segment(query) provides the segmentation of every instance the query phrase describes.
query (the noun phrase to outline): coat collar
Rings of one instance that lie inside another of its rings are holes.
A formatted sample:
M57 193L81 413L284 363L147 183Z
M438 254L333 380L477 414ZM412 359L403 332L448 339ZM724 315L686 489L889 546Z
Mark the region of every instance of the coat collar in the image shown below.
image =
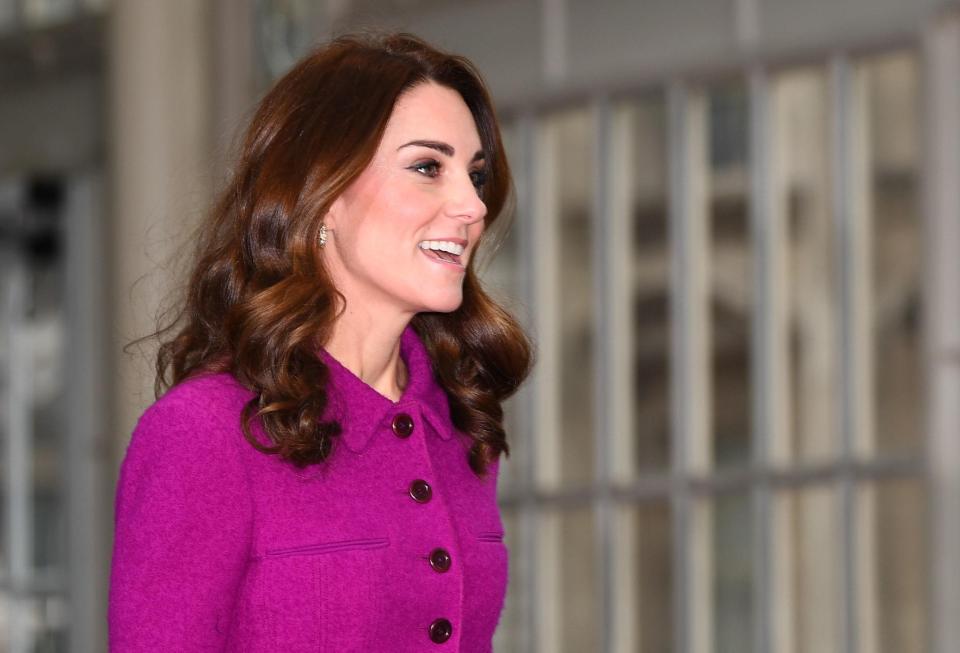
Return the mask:
M400 355L408 369L408 382L399 401L395 403L369 386L323 348L318 353L330 371L328 419L338 419L342 426L342 438L350 450L360 453L379 429L388 429L395 414L403 412L410 414L416 422L420 414L431 426L433 431L446 441L452 434L448 397L434 377L430 358L425 346L412 326L408 324L400 338Z

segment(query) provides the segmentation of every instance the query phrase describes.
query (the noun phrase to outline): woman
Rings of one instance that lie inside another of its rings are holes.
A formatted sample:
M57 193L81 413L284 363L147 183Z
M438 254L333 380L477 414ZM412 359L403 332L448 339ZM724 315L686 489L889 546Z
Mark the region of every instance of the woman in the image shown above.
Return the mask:
M500 406L529 372L531 346L518 324L483 292L473 269L474 254L503 209L510 189L509 172L491 102L478 74L468 61L436 50L411 35L341 38L305 57L264 96L245 138L239 164L202 233L183 313L158 355L158 401L141 417L127 451L118 485L109 617L114 651L489 651L505 593L507 558L496 500L498 457L508 451Z

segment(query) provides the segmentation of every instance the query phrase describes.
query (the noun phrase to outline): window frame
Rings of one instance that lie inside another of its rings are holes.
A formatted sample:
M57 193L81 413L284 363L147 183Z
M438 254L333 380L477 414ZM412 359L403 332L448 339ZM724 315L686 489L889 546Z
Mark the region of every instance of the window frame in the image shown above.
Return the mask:
M842 651L864 650L857 624L866 599L858 594L858 489L874 481L914 478L930 491L931 463L927 446L908 454L880 454L865 460L856 455L855 437L862 424L862 353L850 346L865 318L851 301L863 281L856 250L852 181L857 145L854 127L852 62L868 55L906 49L917 53L921 81L920 107L929 111L930 84L947 84L947 69L941 60L939 80L931 79L931 57L922 37L908 37L857 48L829 48L797 57L766 60L759 56L722 69L696 70L638 81L633 85L571 90L501 111L520 133L520 167L528 184L518 186L518 236L528 279L524 300L531 309L540 355L526 400L514 404L525 411L521 421L534 435L556 427L556 397L551 392L549 357L557 347L550 334L551 307L541 299L554 291L545 278L556 263L555 247L542 247L553 238L536 136L540 117L572 105L589 107L597 137L591 155L595 172L592 223L595 235L593 283L599 305L594 328L597 335L595 481L587 486L543 490L536 483L538 440L535 436L515 482L501 496L501 506L517 513L522 524L517 564L525 569L523 592L530 614L538 614L522 650L543 650L545 618L538 592L536 557L542 556L543 544L536 542L538 514L550 508L589 505L595 510L595 550L601 552L599 651L614 651L616 622L614 512L622 506L651 498L669 501L675 542L673 644L677 651L712 650L701 619L690 609L697 581L689 533L697 527L692 510L696 501L732 492L749 493L752 517L754 604L753 644L756 651L773 650L774 495L781 490L831 486L837 488L842 564L844 570L841 625ZM773 332L771 267L776 264L771 222L773 191L771 183L770 76L806 63L828 67L831 164L837 168L831 192L839 283L838 309L841 353L840 449L829 461L781 466L770 463L770 431L775 419ZM696 217L698 193L693 160L705 145L691 124L698 109L695 93L703 84L732 75L745 76L749 90L750 158L749 210L754 241L755 309L751 333L753 451L748 465L697 472L691 463L697 430L705 427L697 398L704 393L697 378L698 318L691 296L696 292L695 249L700 235ZM662 473L648 473L626 484L615 479L612 468L615 432L629 432L627 379L622 346L629 338L629 318L621 311L630 288L623 272L626 219L613 208L623 183L611 162L616 153L613 103L659 88L665 88L668 106L668 142L671 281L671 466ZM927 540L936 544L927 569L956 566L956 554L945 553L934 526L944 518L932 487ZM919 177L933 187L950 182L946 175L923 164ZM923 232L928 235L935 220L949 220L949 215L932 216L926 203L921 214ZM950 628L942 618L931 626L932 639L945 642L942 633ZM923 280L925 311L933 314L930 282ZM933 321L925 321L921 338L926 338ZM927 428L924 441L938 437ZM950 129L960 130L955 118Z

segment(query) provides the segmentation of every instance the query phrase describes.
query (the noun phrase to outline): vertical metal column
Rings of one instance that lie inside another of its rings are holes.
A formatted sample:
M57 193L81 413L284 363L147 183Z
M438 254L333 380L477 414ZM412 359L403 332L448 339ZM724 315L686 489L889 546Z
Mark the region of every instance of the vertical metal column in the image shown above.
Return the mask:
M522 402L523 422L527 427L525 435L529 440L525 451L526 457L521 463L523 470L520 488L521 496L521 566L525 571L523 595L525 599L523 609L527 628L520 643L522 651L537 651L537 591L538 557L536 485L536 459L537 435L539 428L535 401L536 391L534 377L520 391L527 400ZM537 301L535 281L536 221L534 202L535 158L534 117L525 113L517 122L519 149L521 158L519 168L517 196L517 214L522 218L516 226L520 256L525 272L523 283L523 297L528 307L535 311ZM536 324L535 313L530 313L529 318Z
M107 649L105 611L110 549L106 535L112 520L112 505L104 482L108 447L104 425L109 403L105 395L103 338L105 305L102 242L103 188L99 169L78 173L70 183L64 229L66 282L65 303L66 323L71 327L66 330L66 414L70 418L64 421L67 475L64 496L67 529L66 574L70 613L68 638L70 653L91 653Z
M29 272L19 250L18 243L8 244L4 253L5 262L0 273L0 281L3 285L1 320L9 357L6 369L6 404L4 408L6 440L7 545L9 554L11 606L9 638L9 653L26 653L32 649L32 638L26 613L29 608L30 589L32 577L33 525L32 502L32 384L32 347L26 336L25 320L28 300Z
M601 168L602 185L597 185L605 202L598 209L600 233L606 252L598 261L604 272L604 305L602 311L606 318L600 337L605 369L602 402L598 404L605 420L606 440L603 484L609 491L623 483L633 483L637 480L636 433L633 427L636 412L635 385L632 378L634 362L634 322L633 293L637 269L633 238L635 188L640 171L636 158L636 131L635 114L625 106L613 106L609 102L602 104L601 137L607 145L606 159ZM644 523L631 512L636 504L622 505L609 496L610 514L609 549L605 556L612 562L606 566L610 616L613 624L609 641L611 651L629 651L641 640L643 629L668 629L669 623L639 623L637 608L642 593L636 584L645 580L637 576L637 555L643 545L643 535L637 533L637 526Z
M596 268L593 272L593 287L596 305L594 326L599 337L594 387L595 422L594 476L597 489L594 498L596 547L599 553L600 639L598 651L612 653L614 621L614 564L613 529L615 517L611 488L611 442L613 438L630 436L619 431L616 419L618 406L613 380L614 360L623 355L622 349L625 342L622 332L623 295L619 281L627 261L613 255L612 238L617 232L618 217L612 214L608 191L611 178L611 112L609 100L601 96L593 105L594 145L592 155L594 167L592 214L593 256Z
M687 305L684 290L686 284L685 217L686 210L685 191L687 170L686 159L686 110L687 90L681 82L675 80L668 88L667 101L668 113L669 221L671 321L673 334L671 341L671 431L672 449L671 471L675 480L671 488L672 533L674 554L673 565L674 598L673 607L673 640L676 653L690 653L689 625L691 620L688 613L690 588L688 563L689 499L681 481L686 471L687 429L684 397L688 382L685 363L687 351Z
M703 557L705 543L700 536L708 536L697 528L705 526L697 516L689 482L691 470L701 464L707 436L709 393L706 376L706 328L704 274L707 265L705 241L705 181L702 169L706 164L705 108L703 98L694 96L681 80L673 80L668 87L668 137L671 268L670 275L672 337L671 346L671 418L672 426L671 493L674 551L674 646L677 653L700 653L711 649L712 616L707 582L711 583L710 560Z
M954 10L930 22L924 37L924 145L923 180L926 266L925 271L924 323L929 325L925 356L925 370L929 400L927 422L928 443L927 450L932 509L930 548L932 576L931 604L932 653L946 653L956 650L960 637L960 437L960 270L960 192L956 183L960 177L960 87L957 80L960 67L960 12Z
M855 267L849 255L853 248L852 181L852 141L850 124L852 95L850 64L846 57L838 54L830 60L831 131L832 157L835 167L833 194L833 211L838 229L836 256L840 278L841 349L843 360L841 366L841 395L840 410L842 418L840 460L843 471L840 481L840 502L842 533L843 600L842 605L843 651L854 653L859 650L859 630L856 587L857 581L856 485L850 470L854 456L855 433L858 426L856 417L855 360L853 337L854 331L853 299L856 292L854 281Z
M777 390L777 331L781 326L775 316L778 275L774 274L776 215L774 209L773 170L775 145L772 141L770 94L766 72L758 68L748 73L750 126L749 141L750 199L749 204L751 232L754 244L754 302L751 351L751 373L755 389L752 399L753 465L756 473L767 469L770 459L771 442L775 434L776 422L774 411ZM765 482L751 483L753 519L753 589L755 602L753 644L755 653L771 651L773 625L776 610L772 561L772 488Z
M560 475L558 407L560 341L556 332L558 291L556 275L557 265L558 236L556 196L556 138L552 127L538 122L532 136L532 239L535 245L530 252L532 271L534 332L538 342L539 358L533 376L533 418L532 482L538 493L543 486L556 486ZM557 614L559 597L555 587L558 542L546 532L553 530L556 520L545 519L544 511L538 511L536 532L535 615L535 651L551 651L557 649Z

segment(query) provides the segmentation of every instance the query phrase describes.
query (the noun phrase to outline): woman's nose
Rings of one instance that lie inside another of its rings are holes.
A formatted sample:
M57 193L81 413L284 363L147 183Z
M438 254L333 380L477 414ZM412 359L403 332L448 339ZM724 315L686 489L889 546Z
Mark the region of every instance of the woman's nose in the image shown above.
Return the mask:
M446 211L449 216L463 220L469 224L481 220L485 217L487 209L485 204L479 195L479 192L469 175L463 175L464 179L458 181L453 185L447 202Z

